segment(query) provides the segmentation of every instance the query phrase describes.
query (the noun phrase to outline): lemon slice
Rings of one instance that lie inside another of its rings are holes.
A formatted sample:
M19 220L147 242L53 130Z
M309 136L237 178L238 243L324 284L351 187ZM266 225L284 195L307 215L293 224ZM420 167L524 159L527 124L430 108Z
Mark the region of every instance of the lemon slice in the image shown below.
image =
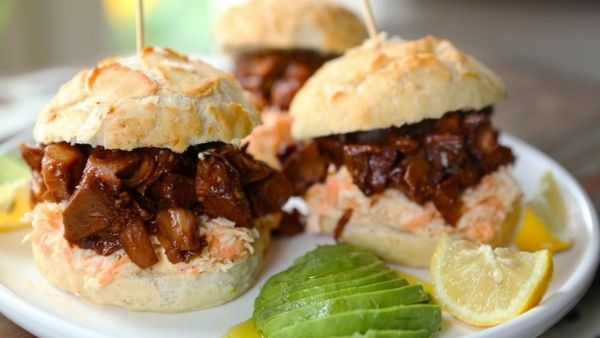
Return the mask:
M30 206L29 193L30 171L15 154L5 154L0 157L0 231L12 229L28 225L20 220L24 214L29 210Z
M565 239L561 238L561 236L552 232L551 228L547 226L543 219L534 209L527 205L523 222L519 231L515 238L515 244L519 249L532 252L547 249L553 252L557 252L569 249L572 245L572 241L567 238Z
M566 210L561 192L552 174L549 172L544 175L539 184L537 191L532 200L527 203L524 219L520 229L515 238L515 244L520 250L535 251L546 249L556 252L568 249L572 246L573 241L567 225L567 221Z
M539 303L543 297L552 275L553 267L552 254L548 249L533 253L520 252L505 248L493 248L488 245L479 245L463 240L452 240L445 234L440 240L433 255L430 271L434 291L443 308L462 321L477 326L490 326L502 323L526 311Z

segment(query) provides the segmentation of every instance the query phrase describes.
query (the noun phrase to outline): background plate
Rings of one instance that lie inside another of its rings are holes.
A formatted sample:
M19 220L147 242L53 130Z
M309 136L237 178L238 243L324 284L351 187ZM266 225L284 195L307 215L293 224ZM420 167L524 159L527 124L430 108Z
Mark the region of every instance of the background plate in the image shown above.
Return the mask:
M21 244L27 229L6 233L0 233L0 312L34 334L43 337L107 337L111 336L134 337L220 337L229 327L250 317L254 299L257 295L260 287L270 276L288 267L293 259L321 244L333 242L331 238L316 236L302 235L287 239L275 239L270 248L258 282L254 287L236 300L221 306L205 310L181 314L138 313L111 307L103 307L88 303L52 287L38 274L33 266L29 243ZM518 160L514 169L514 175L524 188L526 198L530 197L543 173L550 170L554 173L563 192L569 212L569 224L575 237L575 246L570 250L556 255L554 259L555 267L553 280L542 303L526 313L504 324L489 329L477 329L461 323L448 316L444 316L443 330L437 337L534 337L545 331L575 305L588 287L594 275L598 261L600 248L597 216L588 198L573 177L555 162L534 148L511 136L505 136L502 141L513 148ZM409 269L398 267L399 269L428 279L427 271L422 269ZM15 146L18 138L0 148L5 151ZM20 139L26 139L28 135L21 135Z

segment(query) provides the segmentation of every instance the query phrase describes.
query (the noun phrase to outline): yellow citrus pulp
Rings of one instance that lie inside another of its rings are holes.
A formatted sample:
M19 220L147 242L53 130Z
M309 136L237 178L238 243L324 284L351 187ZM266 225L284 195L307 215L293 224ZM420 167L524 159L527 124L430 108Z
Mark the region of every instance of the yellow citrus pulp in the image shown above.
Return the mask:
M440 240L433 255L430 272L434 293L444 309L462 321L477 326L490 326L502 323L528 310L540 302L546 290L552 275L553 267L552 254L548 249L532 253L528 252L521 252L505 248L493 248L488 245L479 245L463 240L454 240L445 235Z
M520 229L515 237L515 244L520 250L531 251L531 252L546 249L556 252L568 249L572 246L573 242L572 238L568 231L566 211L562 195L557 183L552 174L549 172L544 175L539 184L538 189L531 201L527 202L523 222Z

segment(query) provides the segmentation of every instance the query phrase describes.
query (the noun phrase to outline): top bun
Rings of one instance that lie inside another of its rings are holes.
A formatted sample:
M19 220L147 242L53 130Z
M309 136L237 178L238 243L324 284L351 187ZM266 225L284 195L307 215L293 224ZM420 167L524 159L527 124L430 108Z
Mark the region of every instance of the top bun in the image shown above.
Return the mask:
M328 62L313 75L296 95L290 107L290 113L294 119L292 134L295 139L303 139L345 133L385 128L413 123L429 118L438 118L450 111L479 109L493 104L505 96L505 88L499 77L474 58L460 51L448 41L429 37L413 41L389 40L383 34L374 39L368 40L361 46L350 50L343 56Z
M102 61L93 69L81 71L72 79L61 87L58 93L41 112L34 129L34 137L37 142L45 143L64 142L100 146L110 149L130 150L145 147L167 148L175 152L182 152L192 145L216 141L237 144L260 122L259 114L233 76L198 60L192 60L169 49L146 48L136 56L108 58Z
M343 53L346 49L359 45L367 36L366 29L358 17L351 11L330 1L324 0L249 0L226 11L217 22L215 32L217 40L224 50L234 54L263 49L277 49L281 50L298 49L307 49L314 50L324 53Z

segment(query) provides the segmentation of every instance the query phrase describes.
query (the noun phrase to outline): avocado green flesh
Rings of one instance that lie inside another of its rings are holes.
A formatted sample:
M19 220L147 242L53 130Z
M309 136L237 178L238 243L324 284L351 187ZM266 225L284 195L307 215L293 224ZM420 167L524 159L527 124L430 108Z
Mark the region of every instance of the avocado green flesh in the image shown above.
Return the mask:
M396 272L389 270L371 274L365 277L356 277L345 280L342 282L330 281L329 283L325 284L297 290L287 290L264 301L259 303L257 297L257 302L255 305L255 312L263 309L264 308L273 307L284 304L304 298L324 294L330 292L346 290L350 288L363 286L381 282L402 279Z
M303 281L291 281L288 283L281 283L277 285L269 286L266 285L262 288L261 293L255 302L255 306L262 306L271 300L281 298L282 294L288 294L313 287L321 286L338 283L342 281L347 281L356 279L364 276L368 276L375 273L385 272L390 271L388 267L380 261L348 270L344 270L337 273L333 273L319 277L313 278L308 278Z
M333 261L348 261L350 257L364 256L363 259L374 262L380 261L375 255L365 250L356 248L349 245L335 245L333 246L321 246L299 258L296 259L291 267L271 277L263 287L264 288L283 282L285 283L289 282L288 277L300 271L305 272L310 267L319 269L324 265L329 264ZM354 261L354 263L360 263L364 265L366 262L358 262ZM338 271L344 270L339 268L335 269Z
M274 276L274 280L270 280L261 288L269 291L265 294L265 298L270 293L278 294L282 290L290 287L296 284L303 284L308 281L317 280L322 277L326 277L330 278L359 268L374 267L385 268L384 264L380 261L371 259L372 257L359 255L351 257L347 259L343 259L325 262L318 265L307 265L286 270Z
M403 305L379 309L372 309L352 311L305 321L300 320L291 326L284 327L276 331L271 332L262 330L265 335L270 338L302 338L329 337L339 335L350 335L356 332L365 332L370 329L401 330L417 330L422 329L432 332L440 330L441 316L441 311L438 306L425 304L403 306Z
M347 245L331 245L320 247L295 260L291 267L270 278L262 287L259 295L256 299L253 316L258 330L267 338L290 337L298 338L309 337L395 338L420 338L431 337L431 333L440 329L441 323L441 311L439 306L429 304L430 298L421 285L411 285L395 271L391 269L372 253Z
M318 247L316 250L308 253L301 257L296 259L293 264L287 271L294 269L304 269L310 266L316 266L329 263L328 262L339 260L346 260L351 256L368 256L374 261L379 261L376 255L366 250L357 250L351 246L345 245L340 245L339 247L323 246ZM273 277L274 281L278 279L277 275Z
M338 336L332 338L428 338L432 335L426 330L370 330L363 334L357 333L350 336Z
M364 285L356 287L351 287L344 289L337 289L333 291L317 294L316 292L302 298L284 303L274 307L261 311L257 311L254 316L257 321L276 315L283 312L299 308L307 305L316 303L346 295L350 296L355 294L371 292L372 291L380 291L398 288L405 286L408 284L405 279L399 277L396 279Z
M279 328L293 325L300 320L311 320L311 319L331 316L340 313L365 309L382 309L399 305L409 305L427 301L429 298L420 285L412 285L399 288L388 290L370 292L344 296L309 305L285 312L272 316L263 323L259 323L259 318L255 318L258 326L259 324L264 332L271 332Z
M345 254L350 253L367 253L374 256L376 256L369 251L364 249L358 248L354 246L345 244L341 244L337 245L328 245L320 246L316 249L294 260L293 264L294 266L303 264L307 262L316 261L324 261L330 259L335 259L339 257L344 257Z
M265 287L272 287L276 285L285 284L296 281L303 281L312 278L316 278L321 275L326 275L330 273L341 272L350 269L376 262L381 263L381 261L371 254L360 252L356 253L348 253L347 256L339 257L335 257L335 259L317 260L292 266L292 268L285 270L272 277L265 285Z
M378 265L382 267L385 267L381 261L372 259L372 257L359 255L360 256L353 256L347 259L342 259L333 261L323 262L324 264L298 267L298 269L290 269L282 272L275 276L277 279L273 281L269 280L267 285L266 283L263 288L284 288L297 283L304 283L308 280L317 279L321 277L328 277L341 274L359 268L363 268L367 266L371 266Z

